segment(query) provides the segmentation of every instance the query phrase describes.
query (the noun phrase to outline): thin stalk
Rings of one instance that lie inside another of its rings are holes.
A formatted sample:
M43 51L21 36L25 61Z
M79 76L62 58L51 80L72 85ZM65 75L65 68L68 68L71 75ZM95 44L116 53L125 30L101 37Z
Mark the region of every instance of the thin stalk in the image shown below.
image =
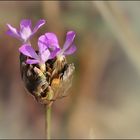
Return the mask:
M51 139L51 106L45 105L45 137L47 140Z

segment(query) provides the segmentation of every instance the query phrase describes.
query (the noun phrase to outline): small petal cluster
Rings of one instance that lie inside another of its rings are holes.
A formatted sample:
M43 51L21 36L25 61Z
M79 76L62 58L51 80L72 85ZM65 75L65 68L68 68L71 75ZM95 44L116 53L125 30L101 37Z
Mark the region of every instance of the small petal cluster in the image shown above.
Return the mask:
M53 51L57 49L56 57L57 56L64 55L64 56L72 54L76 51L76 47L73 43L73 41L75 37L75 32L73 31L68 31L66 35L66 39L62 49L60 48L57 37L54 33L46 33L46 34L41 36L39 42L41 43L39 44L45 45L50 51L54 50Z
M23 19L22 21L21 19L20 26L20 30L18 30L9 24L7 24L8 29L7 34L20 40L24 43L27 43L30 38L34 35L41 26L45 24L45 20L39 20L33 29L32 28L31 20L27 19Z
M60 46L57 37L54 33L45 33L45 34L40 36L38 40L38 46L39 50L38 53L33 49L29 42L30 42L30 39L36 32L41 26L45 24L45 20L39 20L32 31L31 26L31 20L25 19L20 22L20 29L19 31L15 28L8 24L7 25L9 29L8 28L7 34L21 40L23 43L23 44L19 49L20 53L21 53L28 57L26 63L29 64L45 64L46 61L50 59L52 59L56 57L69 55L74 53L76 51L76 47L73 43L73 41L75 37L75 32L73 31L68 31L66 35L66 39L64 44L62 48Z
M45 45L39 42L43 42L40 40L42 40L41 36L38 40L38 47L39 49L38 53L30 46L32 45L26 44L22 45L19 49L20 52L26 56L29 57L26 62L26 63L31 64L37 64L37 63L41 64L45 64L45 62L49 59L53 59L56 55L59 50L61 49L57 48L53 49L55 50L49 51L49 50L46 45Z

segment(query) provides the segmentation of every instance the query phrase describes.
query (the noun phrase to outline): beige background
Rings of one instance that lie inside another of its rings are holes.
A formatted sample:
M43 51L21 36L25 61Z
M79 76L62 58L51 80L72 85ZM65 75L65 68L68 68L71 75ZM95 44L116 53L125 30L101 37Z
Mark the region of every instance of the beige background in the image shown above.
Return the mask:
M35 101L25 89L20 76L19 65L19 54L18 49L21 45L19 41L7 35L6 34L6 23L9 23L16 27L19 27L20 20L24 18L30 18L34 24L40 19L45 19L47 22L35 35L32 41L33 46L37 47L37 38L46 32L55 32L58 36L61 47L65 40L66 31L71 30L75 30L77 34L75 39L75 43L77 47L77 52L73 55L68 57L68 62L74 62L76 67L76 71L74 76L73 87L71 90L71 95L68 97L58 101L53 105L52 124L52 138L140 138L140 55L140 2L125 2L79 1L59 1L21 1L1 1L0 4L0 138L44 138L44 108Z

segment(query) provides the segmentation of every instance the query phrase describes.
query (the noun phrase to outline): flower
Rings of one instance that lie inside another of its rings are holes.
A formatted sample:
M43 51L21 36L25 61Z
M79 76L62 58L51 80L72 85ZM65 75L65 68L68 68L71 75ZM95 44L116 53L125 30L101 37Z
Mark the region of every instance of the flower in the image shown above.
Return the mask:
M39 63L43 64L44 63L48 60L50 55L50 51L47 49L44 51L43 52L40 48L39 51L38 55L33 48L32 49L31 45L27 44L23 44L25 45L22 45L19 49L20 52L26 56L30 57L29 59L28 57L26 63L29 64L35 64Z
M19 32L16 28L13 27L9 24L7 24L8 29L9 28L7 32L7 34L16 38L20 40L24 43L27 43L29 40L33 35L34 34L35 34L40 27L45 24L45 20L39 20L33 29L32 30L31 20L27 19L22 19L24 20L21 20L20 24L20 28Z
M57 37L54 33L47 33L43 35L38 38L38 46L39 50L37 51L36 51L32 48L30 44L26 44L22 45L19 49L20 53L20 65L21 75L26 87L30 93L34 96L36 100L42 104L45 104L51 106L54 101L63 97L65 97L70 93L68 92L72 85L72 81L74 70L75 72L75 67L73 63L71 64L68 63L65 56L68 55L72 54L76 51L76 47L73 43L73 41L75 37L75 32L71 31L69 31L66 36L66 40L62 48L60 48ZM31 65L33 64L38 64L36 65Z
M38 41L38 45L39 49L38 55L33 48L32 49L31 45L27 44L22 45L19 49L20 52L26 56L28 56L26 63L29 64L37 64L37 63L41 64L45 64L45 62L49 59L53 59L56 55L56 53L60 50L58 49L53 49L55 50L50 52L49 49L43 44L39 42L41 41ZM39 40L41 40L40 37Z
M46 33L46 34L41 36L39 39L39 43L46 46L49 50L55 50L56 48L60 50L56 52L58 53L54 53L58 56L63 56L64 54L64 56L72 54L76 51L76 47L73 43L73 41L75 37L75 32L73 31L68 31L66 35L66 40L64 44L62 49L60 48L57 37L54 33Z

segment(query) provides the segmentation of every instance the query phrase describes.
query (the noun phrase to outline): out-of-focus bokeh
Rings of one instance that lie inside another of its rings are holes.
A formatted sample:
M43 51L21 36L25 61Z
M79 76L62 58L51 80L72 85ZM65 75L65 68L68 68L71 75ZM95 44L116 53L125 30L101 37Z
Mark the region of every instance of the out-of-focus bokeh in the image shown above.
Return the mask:
M47 22L35 35L32 39L32 43L36 48L38 37L46 32L55 32L58 36L61 47L65 40L65 35L68 30L72 30L76 31L75 43L77 47L77 52L73 55L68 57L69 63L74 62L76 67L73 82L73 86L71 90L71 95L55 102L53 106L52 119L52 138L135 138L140 138L140 55L140 2L122 1L114 2L116 1L31 1L0 1L0 138L44 138L44 107L36 102L25 89L20 76L19 63L19 54L18 49L21 44L21 42L5 34L7 28L5 23L10 23L15 27L19 27L20 20L26 18L31 19L34 25L39 19L45 19Z

